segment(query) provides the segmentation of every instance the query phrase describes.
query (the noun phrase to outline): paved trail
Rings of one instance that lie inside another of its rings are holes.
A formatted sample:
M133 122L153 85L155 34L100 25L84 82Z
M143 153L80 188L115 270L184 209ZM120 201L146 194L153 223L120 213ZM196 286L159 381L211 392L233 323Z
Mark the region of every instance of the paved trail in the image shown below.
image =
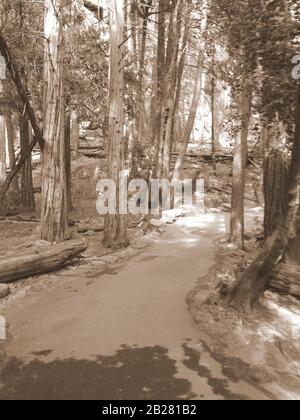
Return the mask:
M214 240L224 234L227 226L223 215L210 215L183 218L173 225L144 253L128 262L120 269L93 279L79 278L68 279L49 289L30 293L6 314L10 328L10 337L5 345L6 365L0 377L0 398L95 399L215 399L264 398L263 394L248 383L234 383L224 376L221 365L206 351L201 343L201 334L192 320L185 303L186 296L198 277L206 274L214 261Z

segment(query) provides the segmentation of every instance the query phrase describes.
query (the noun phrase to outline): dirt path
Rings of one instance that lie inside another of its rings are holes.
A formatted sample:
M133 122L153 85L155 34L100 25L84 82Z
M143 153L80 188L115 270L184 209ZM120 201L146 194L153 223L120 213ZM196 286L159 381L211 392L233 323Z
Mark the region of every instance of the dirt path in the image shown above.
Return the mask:
M205 275L214 261L214 241L227 230L224 216L209 214L201 217L187 217L168 227L166 233L141 255L134 258L124 266L107 274L91 279L77 277L66 279L48 290L37 290L29 294L5 314L9 324L9 338L3 347L6 354L0 380L0 398L95 399L246 399L267 398L251 385L243 382L235 383L225 376L225 367L216 362L199 339L200 334L187 310L185 299L197 278Z

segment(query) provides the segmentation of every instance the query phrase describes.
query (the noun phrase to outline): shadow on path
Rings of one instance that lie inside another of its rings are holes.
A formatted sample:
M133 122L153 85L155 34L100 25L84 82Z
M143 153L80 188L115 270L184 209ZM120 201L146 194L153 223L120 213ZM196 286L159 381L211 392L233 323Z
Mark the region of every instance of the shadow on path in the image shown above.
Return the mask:
M159 346L140 348L133 348L124 346L112 356L98 356L93 360L79 360L73 359L57 360L47 363L37 359L27 364L16 358L10 359L3 368L0 377L0 400L39 400L43 399L50 400L84 400L88 399L95 400L111 400L150 399L171 400L191 397L190 391L191 387L188 380L175 378L177 371L174 360L169 358L167 349Z

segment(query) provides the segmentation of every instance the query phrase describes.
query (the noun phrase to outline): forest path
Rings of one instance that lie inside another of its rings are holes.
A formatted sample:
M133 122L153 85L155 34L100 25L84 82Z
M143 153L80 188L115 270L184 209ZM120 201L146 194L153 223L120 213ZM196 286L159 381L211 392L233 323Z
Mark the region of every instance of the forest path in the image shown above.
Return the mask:
M5 345L5 366L0 377L0 398L112 399L265 399L265 395L246 382L235 383L225 376L223 368L206 349L200 333L189 312L185 301L187 294L193 287L198 277L204 276L214 263L214 241L225 233L227 226L226 217L220 213L181 218L177 223L167 227L166 232L145 251L111 273L90 279L75 276L47 290L30 293L19 303L19 307L9 310L6 316L9 323L10 336Z

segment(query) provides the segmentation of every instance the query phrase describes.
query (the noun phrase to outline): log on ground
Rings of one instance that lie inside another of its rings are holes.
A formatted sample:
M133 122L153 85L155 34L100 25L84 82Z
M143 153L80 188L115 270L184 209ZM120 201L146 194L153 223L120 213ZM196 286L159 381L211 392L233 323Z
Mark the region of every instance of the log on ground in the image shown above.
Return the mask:
M87 246L85 243L76 241L69 241L58 245L54 245L36 254L32 254L13 257L0 262L0 283L7 283L18 280L55 271L65 267L71 263L75 258L80 256L80 254L86 250Z

